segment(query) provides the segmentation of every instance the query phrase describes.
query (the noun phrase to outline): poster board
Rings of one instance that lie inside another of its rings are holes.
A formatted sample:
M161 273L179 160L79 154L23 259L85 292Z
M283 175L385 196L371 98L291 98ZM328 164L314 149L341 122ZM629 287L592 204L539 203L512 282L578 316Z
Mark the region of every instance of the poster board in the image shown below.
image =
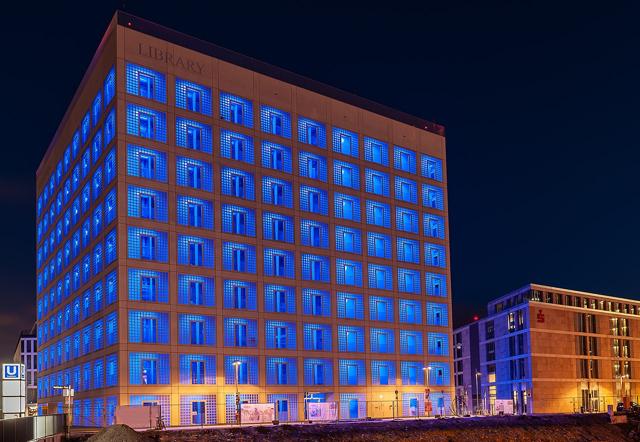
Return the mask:
M308 419L311 421L326 421L337 420L338 413L337 404L334 402L308 402L307 406L308 408Z
M497 413L509 414L513 414L513 400L496 399L495 402L495 408Z
M256 423L271 423L275 417L275 404L271 403L255 404L242 403L241 406L241 424Z

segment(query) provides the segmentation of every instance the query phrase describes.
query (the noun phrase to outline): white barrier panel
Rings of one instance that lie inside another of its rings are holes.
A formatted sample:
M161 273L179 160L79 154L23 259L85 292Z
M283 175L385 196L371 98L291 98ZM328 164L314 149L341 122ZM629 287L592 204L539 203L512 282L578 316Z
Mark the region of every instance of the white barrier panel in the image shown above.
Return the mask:
M308 419L312 421L326 421L337 420L338 412L337 404L334 402L307 402L308 414Z
M501 413L505 414L513 414L513 400L508 400L496 399L495 402L495 408L497 413L503 412Z
M250 423L270 423L274 420L275 412L275 406L273 403L255 404L249 404L243 403L241 406L241 424Z

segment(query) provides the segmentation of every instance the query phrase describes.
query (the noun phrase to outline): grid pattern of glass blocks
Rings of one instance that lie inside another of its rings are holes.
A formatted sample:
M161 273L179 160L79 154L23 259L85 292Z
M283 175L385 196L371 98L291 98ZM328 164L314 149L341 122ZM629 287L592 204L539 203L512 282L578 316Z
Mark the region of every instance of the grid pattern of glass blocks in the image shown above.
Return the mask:
M340 393L340 411L339 418L344 420L351 419L361 419L367 416L367 408L366 395L363 393Z
M386 266L374 264L369 263L368 266L368 279L369 277L368 286L371 288L375 288L385 290L393 290L393 278L391 268L390 266Z
M377 201L367 200L366 202L366 206L367 224L379 226L389 228L391 227L391 210L388 204Z
M448 319L447 304L440 303L426 302L427 325L444 326L448 326Z
M322 215L328 215L328 198L326 190L320 189L304 185L300 185L300 210L315 213Z
M270 284L264 284L264 308L266 312L275 312L292 314L296 313L296 292L294 287Z
M304 280L311 280L325 282L330 282L330 262L329 257L320 255L302 254L301 258L302 278Z
M427 295L432 296L447 297L448 295L446 277L445 275L427 272L426 275L426 283Z
M180 425L188 426L191 425L209 425L216 424L216 395L180 395Z
M327 291L307 288L303 288L302 291L303 313L307 315L324 316L329 317L331 313L331 302L330 293Z
M197 121L187 119L180 117L176 117L176 145L182 147L198 150L207 153L212 153L212 131L211 126Z
M437 267L445 268L447 263L446 262L445 250L444 246L436 244L425 243L425 263L430 266Z
M357 133L336 127L332 127L332 139L333 151L357 158L359 157L359 146Z
M339 160L334 160L334 171L333 180L336 185L347 187L356 190L360 190L359 166Z
M282 171L288 173L292 173L292 153L290 147L264 140L262 143L262 165L263 167Z
M250 310L256 310L257 306L256 285L252 282L237 280L224 280L224 308L242 308ZM237 296L241 296L241 302L245 302L244 306L238 306L238 301ZM242 289L242 291L238 293L238 289Z
M327 162L325 157L323 156L303 151L299 151L299 175L306 178L315 179L323 182L327 182Z
M278 349L276 348L294 350L296 349L296 323L292 322L288 322L267 320L265 323L265 347L269 349Z
M396 254L398 261L409 262L415 264L420 264L420 245L419 241L407 238L397 237L396 242Z
M429 385L450 385L450 376L449 365L445 363L439 362L432 362L428 364L431 368L429 378Z
M298 378L297 375L297 358L270 357L266 357L266 385L297 385ZM286 368L282 368L283 364ZM297 398L297 394L293 396Z
M167 222L168 218L168 213L167 196L166 192L162 192L154 189L140 187L128 185L128 216L130 217L151 219L156 221Z
M424 408L424 392L410 392L408 393L402 393L402 416L409 417L413 417L424 416L425 413Z
M289 113L270 106L262 105L260 108L261 130L266 133L277 135L286 138L291 138L291 117Z
M322 148L326 148L326 128L324 124L298 115L298 142L309 144Z
M166 114L156 110L129 103L127 105L127 132L128 134L150 139L161 142L166 143L166 135L167 131L166 122Z
M256 273L256 254L255 247L251 245L232 242L224 242L222 251L223 257L223 270L251 273Z
M419 301L400 299L399 302L399 312L400 322L404 323L421 324L422 322L422 317L421 304Z
M222 157L241 161L250 164L254 164L254 143L253 138L247 135L238 133L223 129L220 130L220 143L221 155Z
M412 269L397 268L398 280L398 291L407 293L421 294L421 281L420 271Z
M371 379L373 385L395 385L396 381L396 366L395 361L379 360L371 360Z
M291 182L273 177L264 176L262 179L262 202L266 204L270 204L289 208L293 208L293 190Z
M305 358L303 363L304 365L304 385L333 385L333 364L331 359L313 358ZM318 370L316 367L318 366L322 367ZM318 373L319 370L321 374Z
M129 352L129 383L133 385L156 384L169 384L170 372L169 354ZM155 367L155 373L152 373L153 369L148 369L145 367ZM149 360L151 363L144 362Z
M344 352L348 351L351 352L364 352L365 345L364 342L364 330L362 327L354 326L348 326L340 325L337 327L338 331L338 345L339 351Z
M443 181L442 170L442 162L440 159L427 155L422 154L421 159L421 172L422 176L431 179L438 181Z
M231 424L236 423L236 394L227 394L225 400L225 415L227 424ZM258 394L239 394L238 397L240 403L254 404L258 404Z
M212 168L210 163L201 161L191 158L176 156L176 184L179 186L191 187L210 192L213 190L213 175ZM194 187L194 180L197 185Z
M423 202L423 206L432 208L440 210L444 210L444 197L442 189L438 187L426 184L422 185Z
M221 169L221 178L222 192L223 194L249 200L255 200L255 187L253 174L239 169L225 167Z
M370 342L370 352L375 353L384 353L395 354L395 341L394 336L395 334L393 329L370 328L369 332Z
M402 385L424 385L424 375L423 364L418 362L412 361L401 361L401 373Z
M360 213L360 199L355 196L334 192L334 201L335 217L343 219L351 220L359 223L361 218Z
M331 326L326 324L315 324L305 323L303 326L304 346L304 350L331 351Z
M177 235L177 240L178 264L184 265L201 266L209 268L214 268L214 243L212 239L186 235Z
M189 305L200 305L210 307L215 306L215 287L213 278L195 275L183 274L178 274L178 303Z
M128 299L134 301L146 300L165 303L168 302L169 291L168 286L168 273L154 270L128 268L128 284L129 294Z
M201 384L212 385L216 384L216 358L214 355L192 354L179 354L180 385L194 385Z
M362 262L342 259L336 259L336 279L338 284L349 285L360 287L362 287Z
M165 76L161 73L142 66L140 66L130 63L126 63L126 93L154 100L162 103L166 103L166 83Z
M389 159L388 144L379 140L374 139L369 137L364 137L365 160L385 166L389 166Z
M277 419L282 422L294 421L298 420L298 395L294 393L292 394L267 394L267 402L275 404L277 412Z
M169 344L169 317L167 313L147 311L143 311L129 310L129 343L148 343Z
M168 252L167 233L158 231L130 226L128 229L128 258L137 259L150 259L161 262L167 262L168 258ZM143 250L143 245L145 246Z
M416 174L417 168L417 163L416 154L414 151L398 146L394 146L394 168L399 170L413 174Z
M257 321L252 319L236 318L228 317L224 319L224 345L228 347L257 347Z
M265 248L267 249L263 249L264 262L263 271L266 276L275 276L289 278L295 278L295 266L294 251L275 249Z
M299 221L300 223L300 229L302 245L323 248L325 249L329 247L328 229L328 225L319 221L313 220L303 219Z
M190 345L200 345L215 346L216 342L216 332L215 317L207 315L185 314L178 314L178 340L179 344Z
M170 395L130 395L129 400L129 405L133 406L154 405L159 405L161 408L161 414L162 418L165 423L171 421L170 410Z
M367 232L367 253L369 256L373 256L382 258L391 259L391 254L392 250L391 243L391 239L390 235L385 234L377 232Z
M364 304L362 295L343 292L337 292L337 308L338 318L356 319L360 320L364 319Z
M289 243L294 243L294 223L292 217L281 214L269 212L262 212L263 235L263 239L275 241L281 241Z
M176 197L177 213L177 223L181 225L196 227L212 230L214 227L214 222L213 205L212 201L189 196L177 195Z
M443 239L445 238L445 229L444 218L440 216L433 214L429 213L425 213L423 219L423 223L424 235L429 237Z
M244 235L254 237L256 236L256 222L255 211L252 209L235 205L223 204L222 207L222 228L224 233L233 233L237 235Z
M412 354L423 355L423 337L421 332L417 331L400 330L400 354Z
M212 102L211 89L202 85L178 78L175 78L175 101L176 107L204 114L210 116L212 112Z
M250 100L224 92L220 92L220 117L222 120L242 125L249 128L253 128L253 107Z
M363 386L366 382L366 368L364 360L349 360L341 359L338 361L339 371L339 384L344 386L353 385Z
M448 335L444 333L427 332L428 348L428 353L431 355L448 356L449 352L448 345Z
M417 186L416 182L407 178L401 177L395 177L394 192L395 198L402 201L413 204L417 204L418 198L418 193Z
M393 299L388 297L374 296L369 296L369 316L370 320L383 321L388 321L393 322L395 317L394 314L394 303Z
M245 384L254 385L258 385L258 358L254 356L238 356L234 355L232 356L228 355L224 357L225 383L227 385L235 385L235 369L234 362L238 362L246 364L247 376ZM239 372L239 378L243 375ZM241 379L237 383L242 384Z

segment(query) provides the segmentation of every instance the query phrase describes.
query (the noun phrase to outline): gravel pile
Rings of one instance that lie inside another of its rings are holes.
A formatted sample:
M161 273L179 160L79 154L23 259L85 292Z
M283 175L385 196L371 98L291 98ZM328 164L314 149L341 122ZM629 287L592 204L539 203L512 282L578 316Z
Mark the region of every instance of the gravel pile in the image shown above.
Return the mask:
M112 426L105 428L88 439L87 442L144 442L148 441L148 438L137 432L128 426L126 425L112 425Z

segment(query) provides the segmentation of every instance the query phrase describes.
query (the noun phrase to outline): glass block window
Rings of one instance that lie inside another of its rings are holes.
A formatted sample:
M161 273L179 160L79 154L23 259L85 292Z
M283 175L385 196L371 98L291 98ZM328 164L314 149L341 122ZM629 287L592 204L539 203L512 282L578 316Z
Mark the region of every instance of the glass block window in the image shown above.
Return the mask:
M420 242L416 240L400 237L396 237L396 254L398 261L407 262L418 264L420 263Z
M100 118L102 110L102 94L99 90L93 101L91 106L93 126L95 127L97 124Z
M296 322L291 322L275 321L267 320L265 323L265 345L267 349L283 349L296 350Z
M392 271L390 266L386 266L374 264L369 263L368 266L368 284L370 288L373 288L387 290L393 290L393 280Z
M360 190L359 166L342 161L334 160L334 173L333 180L336 185L347 187L356 190Z
M255 348L257 345L257 320L238 318L230 318L228 317L224 319L224 345L227 347L246 347Z
M270 312L287 313L292 314L296 313L296 292L294 287L270 284L264 284L264 308L266 312Z
M181 117L176 117L176 146L197 150L207 153L212 153L212 131L211 126L193 120L189 120Z
M236 423L236 414L237 410L236 401L236 394L227 394L225 398L225 413L226 418L225 422L228 424ZM241 403L254 404L258 404L258 394L239 394L238 396Z
M411 417L423 416L425 414L424 407L424 392L411 392L409 393L402 393L402 416ZM443 414L447 412L444 410Z
M214 268L214 241L211 239L185 235L177 235L177 241L178 263L182 265L201 266L209 268Z
M325 157L323 156L303 151L299 151L299 175L306 178L320 180L318 181L327 182L327 162Z
M441 239L445 239L445 227L444 218L438 215L433 214L429 213L425 213L423 219L423 223L424 235L429 237Z
M398 268L397 270L398 278L398 289L400 292L407 293L421 294L421 279L419 270Z
M223 266L224 270L230 271L252 273L256 273L256 254L255 247L251 245L232 242L223 242Z
M304 346L304 350L317 351L331 351L332 344L331 343L331 326L327 324L313 324L305 323L303 326Z
M171 422L170 415L170 395L130 395L129 400L129 405L135 406L139 406L147 404L158 405L161 407L161 414L164 422Z
M253 174L239 169L235 169L227 167L223 167L221 170L221 176L222 194L232 196L243 199L251 200L255 200L255 190Z
M183 195L176 195L177 209L177 224L193 227L197 227L212 230L214 221L213 206L212 201Z
M223 232L254 237L256 236L256 229L255 210L239 206L227 204L222 204L222 228Z
M90 133L91 126L90 121L90 114L88 110L83 118L81 123L81 127L82 143L84 144L88 141ZM52 194L54 189L54 184L53 177L51 177L50 184L49 193Z
M168 216L167 193L149 188L145 188L129 185L128 188L128 217L149 219L162 222L167 222Z
M333 385L333 364L331 359L311 358L305 358L303 362L304 368L304 385Z
M363 393L341 393L339 397L340 407L340 419L361 419L367 417L367 408L366 395Z
M422 324L422 318L421 305L419 301L400 299L399 302L399 310L400 322L404 323L417 324Z
M365 178L366 192L388 197L390 194L389 174L372 169L366 168L365 171Z
M263 203L286 207L289 208L293 208L293 190L291 182L272 177L264 176L262 179L262 199Z
M231 309L239 309L256 310L257 308L256 284L252 282L237 280L224 280L224 307Z
M297 385L297 359L294 358L266 357L266 385ZM292 396L297 399L297 394Z
M155 140L161 142L166 143L166 114L162 112L129 103L127 105L127 134Z
M364 137L365 160L385 166L389 166L389 161L388 144L379 140L367 137Z
M211 307L215 306L215 287L213 278L195 275L183 274L178 274L178 304L195 305Z
M338 343L339 351L344 352L364 352L364 329L361 327L340 325L338 327Z
M336 279L338 284L362 287L362 262L343 259L336 259Z
M400 330L400 354L410 354L423 355L423 337L421 331L407 330Z
M389 205L378 201L367 200L366 204L367 224L379 226L389 228L391 227L391 210Z
M216 330L215 317L207 315L185 314L178 314L178 343L182 345L199 345L216 346Z
M391 259L391 239L390 235L385 234L376 232L367 232L367 251L369 256L373 256L381 258Z
M105 198L105 225L109 224L115 219L117 210L116 197L116 189L114 188L109 192Z
M396 369L395 362L393 361L371 360L371 376L373 385L395 385L396 381Z
M168 302L169 291L168 284L168 273L154 270L128 268L128 288L129 292L128 299L134 301Z
M216 406L216 395L180 395L180 425L186 426L191 425L212 425L217 423Z
M92 160L93 164L96 164L102 154L103 149L102 136L102 132L98 129L93 139L91 144L92 156Z
M260 109L261 125L261 130L266 133L277 135L286 138L291 138L291 118L289 113L269 106L262 105Z
M327 249L328 247L328 224L313 220L302 219L300 221L300 226L302 245Z
M176 156L176 184L179 186L183 186L211 192L213 189L212 181L213 175L211 163L200 161L195 159Z
M430 266L437 267L446 268L446 260L445 247L437 244L425 243L425 263Z
M442 168L442 160L428 155L421 155L421 175L426 178L432 179L438 181L443 181Z
M399 177L395 176L395 190L394 194L396 199L403 201L408 203L417 204L418 200L417 191L417 185L415 181L403 177Z
M202 85L178 78L175 79L175 93L176 107L210 116L212 113L212 102L211 89Z
M220 117L222 120L242 125L249 128L253 128L253 109L251 101L225 92L220 92Z
M335 192L334 195L334 204L335 216L338 218L350 220L357 222L360 222L360 200L358 197L350 195Z
M335 226L335 240L336 250L344 252L360 254L362 253L361 234L361 230L359 229L342 226Z
M394 167L395 169L414 174L416 174L417 166L416 152L399 146L394 146Z
M431 296L446 297L448 296L447 284L446 275L427 272L426 275L426 285L427 295Z
M292 173L292 153L290 147L267 141L262 141L262 166L268 168L288 173Z
M146 343L169 344L169 317L168 313L144 311L129 310L129 343Z
M167 233L149 229L128 226L128 258L137 259L144 259L153 260L161 262L168 262L168 246Z
M426 184L422 184L422 188L423 202L423 206L432 208L440 210L444 210L444 197L442 189L438 187Z
M326 190L316 188L304 185L300 185L300 210L313 213L317 213L323 215L328 215L328 198Z
M118 340L118 331L117 314L118 313L114 312L106 316L105 320L106 336L106 345L109 346L115 344Z
M227 385L235 385L235 377L236 367L234 366L234 362L240 362L238 370L238 384L258 385L259 373L258 358L255 356L249 356L229 355L224 357L225 383ZM234 396L234 409L235 407L235 394Z
M294 243L294 222L292 217L281 214L269 212L262 212L263 236L264 240L281 241L289 243Z
M107 155L104 162L105 180L105 184L109 184L115 178L116 174L116 152L113 148ZM59 214L59 209L58 212Z
M254 164L254 142L252 137L223 129L220 130L220 140L221 156L225 158L231 159L244 162L248 164Z
M165 76L161 73L147 68L130 63L126 63L126 93L157 101L162 103L166 103L166 83Z
M364 386L366 382L365 360L349 360L341 359L338 361L339 369L339 383L346 386L351 385ZM364 394L362 394L362 403L366 405Z
M332 139L333 151L356 158L359 158L359 146L357 133L336 127L332 127Z
M343 292L339 292L335 295L337 296L337 308L338 318L353 319L364 320L364 304L362 294L356 294Z
M168 354L129 352L129 383L133 385L156 384L169 384L169 377L170 371L169 358Z
M302 278L304 280L308 280L326 282L330 282L330 262L329 258L325 256L306 254L302 254L301 258Z
M295 278L295 264L294 251L266 248L263 250L264 260L264 265L263 269L266 276L272 276L290 278Z
M127 174L131 176L155 180L163 182L167 182L167 174L166 153L134 145L127 145Z
M394 313L394 302L392 298L376 296L369 296L369 316L370 320L375 321L383 321L392 322L395 320Z
M391 354L395 353L395 333L393 329L372 328L369 330L370 344L370 352L375 353L387 353Z
M298 140L299 142L308 144L323 148L326 148L326 128L324 124L304 117L298 117Z
M302 291L303 312L305 315L324 316L329 317L331 314L331 300L329 292L324 290L320 290L305 288Z
M105 108L109 104L115 95L115 90L116 86L115 81L115 69L113 66L108 73L104 81L104 102Z
M118 358L117 354L113 354L105 356L105 368L106 366L105 375L105 386L107 387L114 386L118 384Z
M428 364L431 369L429 372L429 385L450 385L450 376L449 365L445 363L437 362L432 362ZM434 397L432 396L439 394L434 392L431 397L435 404L438 402L438 396Z
M192 354L179 354L179 370L180 384L185 385L197 385L201 384L212 385L216 385L216 358L214 355Z
M443 356L448 356L449 352L448 335L444 333L439 333L427 332L428 348L428 352L430 355Z
M426 306L427 324L437 326L448 326L448 309L446 304L440 303L427 302Z
M396 226L398 230L412 233L417 234L419 233L419 216L417 211L410 209L402 207L396 206Z

